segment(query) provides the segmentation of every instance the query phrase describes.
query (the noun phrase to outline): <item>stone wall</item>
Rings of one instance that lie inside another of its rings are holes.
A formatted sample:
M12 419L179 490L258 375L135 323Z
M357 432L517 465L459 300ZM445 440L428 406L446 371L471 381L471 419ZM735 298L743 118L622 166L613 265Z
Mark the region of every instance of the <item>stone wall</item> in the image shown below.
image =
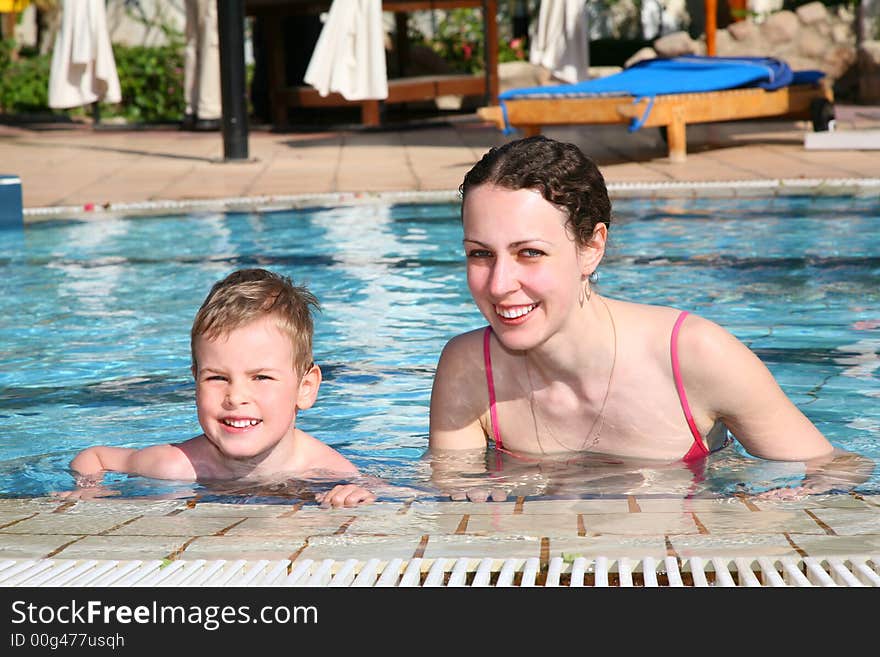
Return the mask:
M830 9L819 1L799 6L795 11L779 11L767 17L759 24L750 19L733 23L716 33L716 55L725 57L748 56L774 57L786 61L794 70L815 69L825 72L833 83L835 94L838 99L855 100L862 102L880 102L880 41L864 41L857 50L854 28L855 17L852 11L843 5ZM687 54L706 54L705 37L695 40L685 32L676 32L657 39L651 48L645 48L634 55L626 64L657 56L669 57Z

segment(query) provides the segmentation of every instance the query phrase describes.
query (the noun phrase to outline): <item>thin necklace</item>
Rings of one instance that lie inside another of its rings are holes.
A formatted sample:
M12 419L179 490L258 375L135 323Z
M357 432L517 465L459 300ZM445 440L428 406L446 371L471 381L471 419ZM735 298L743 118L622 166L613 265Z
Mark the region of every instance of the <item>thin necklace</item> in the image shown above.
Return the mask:
M559 445L569 452L581 452L591 449L598 443L604 423L604 412L612 385L612 381L616 363L617 347L617 338L616 327L612 313L602 297L598 297L605 308L611 322L613 341L612 362L605 393L599 412L580 446L573 450L552 434L554 433L547 428L547 434ZM541 439L541 433L538 427L538 419L534 399L534 388L528 361L528 352L525 356L525 367L530 389L528 399L538 446L542 454L546 454ZM595 437L592 436L595 429Z

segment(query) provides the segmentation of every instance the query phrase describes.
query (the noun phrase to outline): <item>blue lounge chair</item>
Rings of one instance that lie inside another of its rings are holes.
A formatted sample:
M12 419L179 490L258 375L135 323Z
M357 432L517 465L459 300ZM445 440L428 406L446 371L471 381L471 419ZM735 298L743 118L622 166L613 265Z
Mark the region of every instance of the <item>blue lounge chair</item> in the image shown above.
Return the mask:
M751 57L733 58L688 56L674 58L645 60L617 74L578 83L508 90L499 96L499 105L477 110L482 118L495 122L501 129L519 128L528 135L538 134L543 126L583 124L629 124L630 132L644 127L660 127L667 141L670 161L681 162L686 159L686 124L768 117L811 118L815 130L827 130L833 115L833 94L821 71L792 71L786 63L776 59Z

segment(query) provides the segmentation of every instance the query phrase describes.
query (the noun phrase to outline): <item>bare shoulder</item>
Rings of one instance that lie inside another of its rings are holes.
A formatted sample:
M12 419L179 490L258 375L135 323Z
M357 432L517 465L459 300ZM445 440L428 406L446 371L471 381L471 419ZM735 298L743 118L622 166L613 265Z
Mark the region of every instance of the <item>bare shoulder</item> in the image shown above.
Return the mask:
M638 303L608 298L604 299L615 323L617 334L624 338L630 338L627 342L630 347L642 345L646 351L650 351L665 362L668 360L669 344L674 324L683 311L673 307ZM688 314L686 322L701 319L694 315Z
M486 437L483 428L483 418L488 412L488 397L485 366L483 358L483 343L485 329L478 329L457 336L449 341L441 354L435 374L431 396L430 411L430 447L437 449L457 449L486 447Z
M182 447L188 444L193 444L199 439L193 439L177 445L167 444L150 446L136 451L130 456L131 469L132 473L154 478L191 481L196 479L195 465L186 452Z
M482 358L482 350L485 328L480 328L457 335L448 341L443 350L440 357L441 362L445 361L451 364L456 364L461 360L471 362L476 355Z
M318 470L344 474L358 474L358 468L340 453L336 450L322 441L301 430L297 430L297 442L300 454L297 470L305 471Z
M469 390L485 386L486 370L483 364L483 342L485 329L479 329L458 335L447 342L441 353L434 379L434 395L438 394L447 386L452 385L458 390Z
M709 377L722 375L727 376L731 375L730 367L737 369L741 367L749 368L760 364L757 358L750 349L729 331L715 322L694 314L689 314L683 321L677 340L682 361L692 373L704 372Z

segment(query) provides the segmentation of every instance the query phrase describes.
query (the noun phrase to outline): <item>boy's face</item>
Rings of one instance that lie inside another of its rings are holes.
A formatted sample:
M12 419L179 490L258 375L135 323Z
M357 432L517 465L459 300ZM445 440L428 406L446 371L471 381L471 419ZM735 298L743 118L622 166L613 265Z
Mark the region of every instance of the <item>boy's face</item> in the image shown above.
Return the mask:
M281 462L292 453L296 411L313 405L320 382L320 370L315 366L301 378L294 369L294 355L291 340L275 326L273 318L267 316L211 340L199 335L194 344L197 369L194 373L196 380L196 401L199 421L206 436L226 458L245 460L259 456L263 458L277 451Z

